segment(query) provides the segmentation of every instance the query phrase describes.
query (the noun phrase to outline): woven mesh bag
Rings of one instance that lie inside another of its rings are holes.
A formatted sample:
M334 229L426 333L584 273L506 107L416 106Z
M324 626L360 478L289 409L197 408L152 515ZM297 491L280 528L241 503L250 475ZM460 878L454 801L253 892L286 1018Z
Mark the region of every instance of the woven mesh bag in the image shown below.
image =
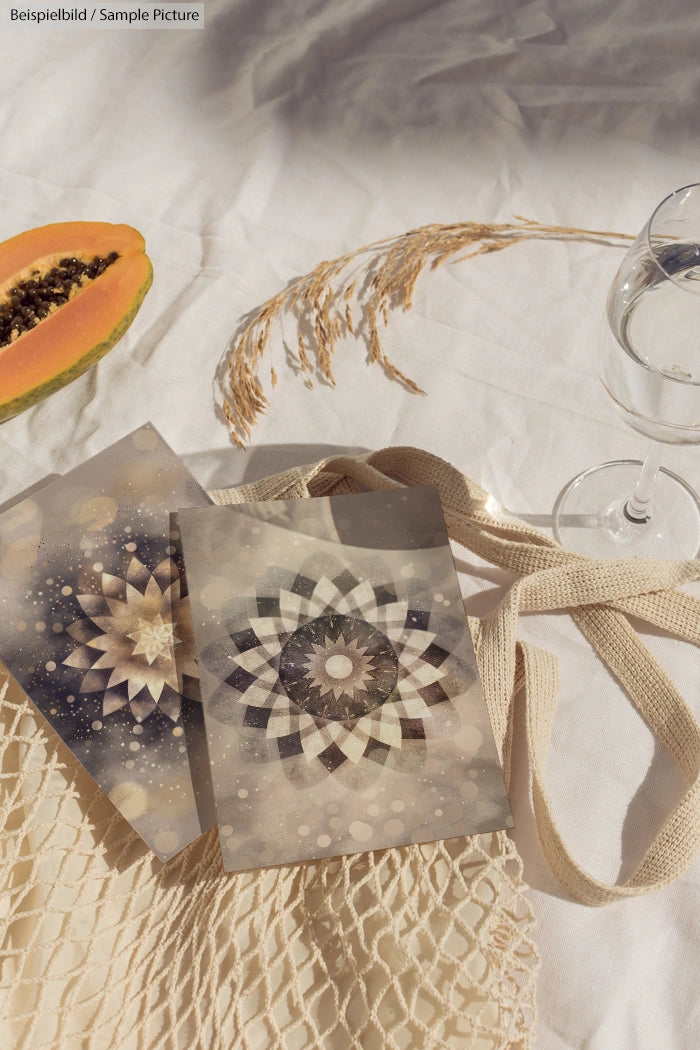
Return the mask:
M0 1044L14 1050L259 1050L453 1048L464 1050L527 1050L534 1037L537 955L533 941L533 916L515 847L504 832L237 874L224 874L214 829L166 864L157 861L39 716L27 698L7 676L0 678L0 922L3 926L0 983ZM593 905L654 888L677 876L697 855L700 734L692 716L627 624L628 612L698 643L698 605L674 587L700 575L699 563L644 563L601 567L569 554L522 522L488 514L486 493L448 464L416 449L393 449L356 458L339 457L211 496L218 503L325 495L407 484L437 484L452 539L519 577L504 600L484 621L470 621L491 718L508 778L512 698L524 696L535 813L546 857L571 894ZM659 834L634 875L623 886L605 886L581 871L561 843L542 781L556 698L556 669L550 656L516 642L518 609L566 608L631 690L640 709L679 763L689 781L689 792ZM638 688L633 666L651 683Z

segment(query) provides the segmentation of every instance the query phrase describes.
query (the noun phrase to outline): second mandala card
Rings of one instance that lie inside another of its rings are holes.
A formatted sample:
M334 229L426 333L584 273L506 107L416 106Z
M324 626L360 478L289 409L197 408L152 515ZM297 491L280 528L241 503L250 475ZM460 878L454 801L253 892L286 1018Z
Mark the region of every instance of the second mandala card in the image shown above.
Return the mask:
M186 508L179 514L199 668L199 676L224 866L229 871L450 838L512 826L512 818L484 699L437 490L427 487L304 500Z

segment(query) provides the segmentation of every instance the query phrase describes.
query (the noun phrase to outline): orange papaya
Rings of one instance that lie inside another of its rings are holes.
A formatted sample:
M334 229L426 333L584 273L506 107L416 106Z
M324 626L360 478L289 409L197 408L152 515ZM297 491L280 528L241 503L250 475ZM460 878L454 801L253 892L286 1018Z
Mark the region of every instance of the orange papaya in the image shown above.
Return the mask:
M12 417L77 378L116 344L131 324L152 282L152 268L141 233L127 225L83 221L53 224L26 231L0 244L0 422Z

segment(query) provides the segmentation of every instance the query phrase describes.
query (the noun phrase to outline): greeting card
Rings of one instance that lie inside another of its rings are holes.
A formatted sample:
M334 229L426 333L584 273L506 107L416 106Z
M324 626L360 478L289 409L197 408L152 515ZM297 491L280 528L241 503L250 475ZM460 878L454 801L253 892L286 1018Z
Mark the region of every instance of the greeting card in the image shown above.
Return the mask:
M513 825L479 677L437 490L427 487L309 499L181 509L179 516L186 564L214 791L225 868L229 871L454 837Z
M199 691L198 673L176 513L178 508L209 503L208 497L152 426L146 425L64 476L44 486L0 515L0 658L71 751L158 857L166 861L213 823L214 814Z

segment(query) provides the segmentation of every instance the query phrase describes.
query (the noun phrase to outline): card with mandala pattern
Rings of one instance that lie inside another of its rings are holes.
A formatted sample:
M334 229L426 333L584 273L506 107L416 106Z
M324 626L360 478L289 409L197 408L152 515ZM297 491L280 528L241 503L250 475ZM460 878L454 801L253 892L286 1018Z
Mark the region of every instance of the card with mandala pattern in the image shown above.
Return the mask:
M437 840L513 826L510 809L480 682L437 489L423 488L182 510L180 518L224 868L231 871Z
M176 514L179 507L210 503L206 494L150 423L0 514L0 658L43 715L111 801L161 860L170 858L214 823L215 817L200 698L195 650Z

